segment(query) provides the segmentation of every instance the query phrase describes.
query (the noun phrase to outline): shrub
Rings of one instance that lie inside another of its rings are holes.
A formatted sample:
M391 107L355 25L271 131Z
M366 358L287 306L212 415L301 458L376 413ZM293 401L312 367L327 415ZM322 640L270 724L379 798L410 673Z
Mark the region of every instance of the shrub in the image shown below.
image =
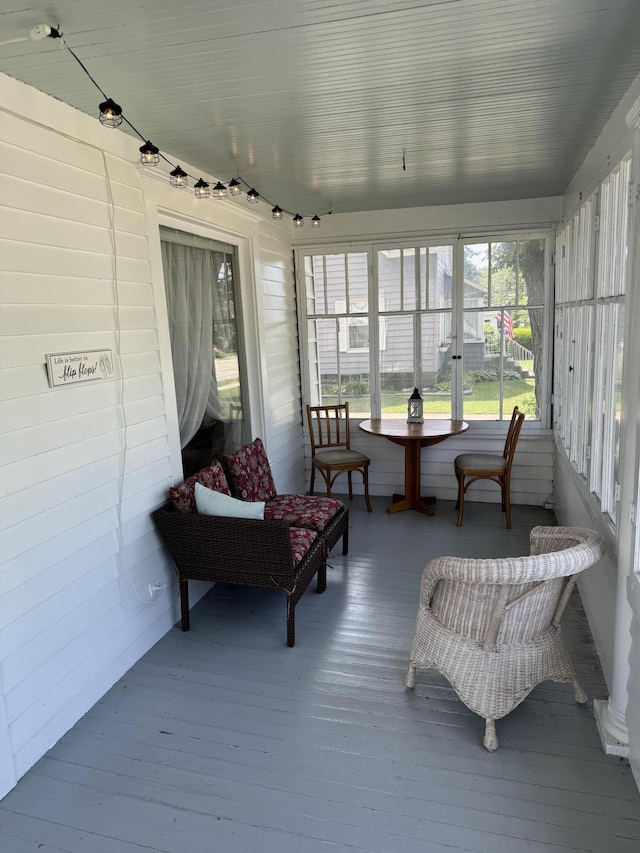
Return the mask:
M530 351L533 351L532 333L530 328L514 328L513 333L514 340L523 347Z
M497 381L499 378L498 371L494 369L488 369L479 369L474 372L475 380L477 382L484 382Z
M369 382L364 379L352 379L344 382L343 389L343 393L353 396L364 395L369 393Z
M451 385L450 370L448 378L443 378L434 384L432 390L444 393L451 393ZM473 389L474 383L474 371L466 371L463 376L463 391L469 391Z

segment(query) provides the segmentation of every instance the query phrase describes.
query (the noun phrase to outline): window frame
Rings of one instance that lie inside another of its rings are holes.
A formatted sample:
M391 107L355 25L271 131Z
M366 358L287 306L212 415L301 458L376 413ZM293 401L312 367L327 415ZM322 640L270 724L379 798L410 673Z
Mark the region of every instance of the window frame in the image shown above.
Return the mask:
M551 424L551 384L552 362L550 345L553 338L553 262L555 229L548 227L509 230L489 229L484 233L473 234L427 235L399 240L394 238L357 242L300 245L294 249L298 294L301 381L303 397L312 404L318 402L319 387L310 374L308 322L321 318L329 319L332 315L307 313L311 302L307 292L308 265L312 265L312 257L343 255L354 254L366 254L368 259L369 319L369 380L370 418L381 418L381 400L379 358L380 329L379 322L387 316L425 314L424 305L407 311L390 309L381 311L378 304L379 283L377 258L379 252L387 250L426 249L444 246L452 246L452 293L451 308L428 309L427 313L451 312L452 322L452 342L462 340L463 316L464 308L458 270L463 270L463 244L471 242L509 242L541 239L545 240L544 261L544 276L543 361L540 380L539 420L527 420L528 429L548 430ZM461 359L452 360L452 382L451 419L462 419L463 396L462 391L463 367ZM480 419L487 422L508 421L512 412L502 411L498 416ZM465 416L468 421L479 421L471 413ZM509 310L513 306L505 305L504 309Z

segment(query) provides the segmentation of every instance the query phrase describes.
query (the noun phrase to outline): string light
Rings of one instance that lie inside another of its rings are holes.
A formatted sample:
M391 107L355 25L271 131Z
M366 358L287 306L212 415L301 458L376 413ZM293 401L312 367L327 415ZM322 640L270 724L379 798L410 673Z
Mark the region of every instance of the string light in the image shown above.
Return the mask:
M175 169L170 172L170 182L171 186L179 188L180 187L188 187L188 178L187 173L182 170L180 166L176 166Z
M55 28L48 25L38 25L30 31L29 37L35 42L48 37L60 40L61 46L68 51L105 99L99 106L99 119L102 125L108 128L117 128L124 122L143 142L139 149L141 163L146 166L157 166L162 159L174 168L169 172L171 186L178 188L187 188L190 175L179 166L174 164L129 121L123 113L122 107L106 94L73 50L67 45L59 28ZM219 179L211 191L207 182L200 178L194 183L194 192L197 198L205 199L211 196L217 200L227 199L228 195L239 196L243 191L243 185L250 188L247 193L247 201L252 204L258 204L261 200L270 205L274 204L239 176L230 179L226 187ZM277 221L282 220L284 213L290 213L276 204L272 208L272 218ZM302 227L305 219L297 212L293 217L293 227ZM316 213L311 220L312 227L320 227L321 219ZM326 215L331 214L334 210L330 209Z
M209 184L200 178L194 186L194 193L197 198L208 198L210 195Z
M213 197L218 199L223 200L227 198L227 189L224 184L218 181L214 187L212 193L213 191Z
M123 120L122 113L122 108L110 98L106 98L108 99L99 105L100 114L99 117L100 122L106 127L111 128L116 128L120 126Z
M153 166L158 165L160 158L159 149L149 141L147 140L139 149L141 156L141 162L145 165Z

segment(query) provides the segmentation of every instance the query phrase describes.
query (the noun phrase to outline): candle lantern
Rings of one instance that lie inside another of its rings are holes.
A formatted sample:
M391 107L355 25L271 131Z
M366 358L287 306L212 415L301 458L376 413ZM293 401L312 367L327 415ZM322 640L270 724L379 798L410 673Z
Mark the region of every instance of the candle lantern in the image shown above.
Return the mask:
M408 412L407 423L418 423L422 424L424 422L423 413L423 401L417 388L417 386L408 400Z

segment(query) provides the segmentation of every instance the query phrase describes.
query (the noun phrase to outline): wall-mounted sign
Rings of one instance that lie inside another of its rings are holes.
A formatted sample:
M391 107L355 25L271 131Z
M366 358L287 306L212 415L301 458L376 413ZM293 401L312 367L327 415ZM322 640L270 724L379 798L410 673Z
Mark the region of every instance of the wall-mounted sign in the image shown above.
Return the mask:
M67 353L47 354L46 359L48 378L51 387L70 385L84 382L110 379L114 378L114 371L112 353L110 349L102 349Z

